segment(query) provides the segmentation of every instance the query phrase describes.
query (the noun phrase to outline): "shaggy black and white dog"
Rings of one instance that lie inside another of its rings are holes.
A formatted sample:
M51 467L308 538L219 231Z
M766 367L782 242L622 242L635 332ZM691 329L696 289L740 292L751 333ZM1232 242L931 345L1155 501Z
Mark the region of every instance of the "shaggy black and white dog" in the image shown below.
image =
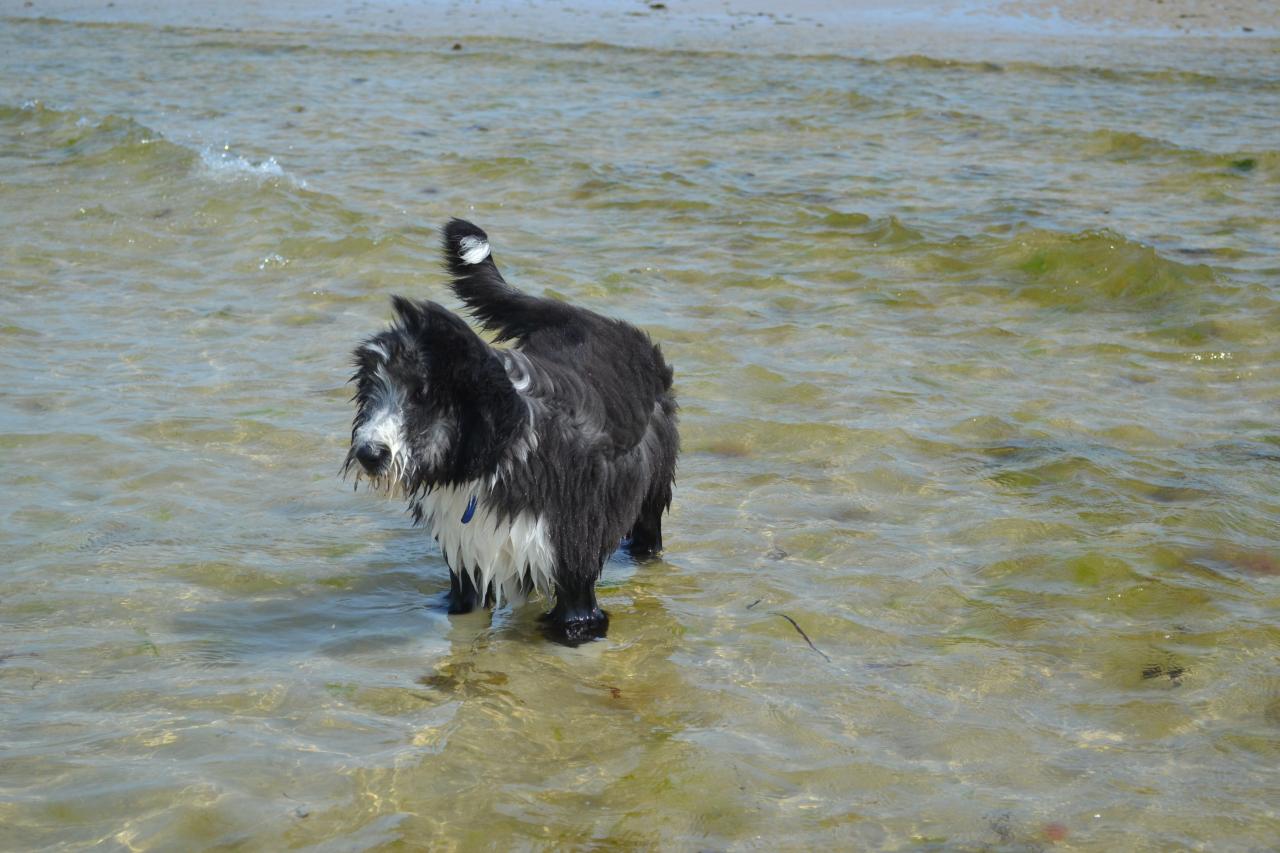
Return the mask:
M637 327L565 303L524 294L508 285L495 265L487 235L472 223L454 219L444 229L444 252L453 290L476 320L509 348L491 347L457 316L436 303L393 297L395 325L361 344L355 351L356 413L345 471L367 476L376 487L408 497L413 518L437 539L450 570L449 613L522 602L535 590L556 601L547 618L554 636L572 644L604 635L609 617L597 605L594 588L605 561L626 537L632 556L647 557L661 550L661 517L670 504L678 446L672 372L657 346Z

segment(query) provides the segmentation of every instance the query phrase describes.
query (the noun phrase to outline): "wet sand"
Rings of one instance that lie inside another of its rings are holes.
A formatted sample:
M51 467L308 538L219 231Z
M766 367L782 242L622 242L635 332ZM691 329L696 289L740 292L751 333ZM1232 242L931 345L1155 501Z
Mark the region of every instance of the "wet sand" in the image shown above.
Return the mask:
M1123 32L1127 30L1162 31L1176 35L1214 35L1219 36L1276 34L1280 27L1280 4L1263 0L1067 0L1051 3L1016 0L1000 7L1000 11L1046 20L1056 17L1071 24Z
M1280 37L1280 4L1258 0L1063 0L1056 2L1021 0L908 0L898 3L801 0L788 4L786 13L767 0L631 0L627 2L580 0L554 4L529 0L446 0L406 3L395 0L243 2L216 4L154 0L114 3L97 0L0 0L0 17L45 17L78 21L228 28L331 29L409 32L425 35L524 37L555 41L601 41L623 45L699 49L766 49L800 53L835 52L856 47L891 53L897 48L949 41L959 44L991 38L1033 40L1081 37Z

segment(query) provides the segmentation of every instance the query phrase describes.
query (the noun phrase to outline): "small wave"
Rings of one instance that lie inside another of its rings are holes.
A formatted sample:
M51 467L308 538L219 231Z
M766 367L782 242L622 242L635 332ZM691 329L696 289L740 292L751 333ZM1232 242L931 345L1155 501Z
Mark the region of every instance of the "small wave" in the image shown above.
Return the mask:
M220 148L207 146L200 151L201 163L206 172L218 178L231 180L250 179L260 181L272 179L285 179L296 186L305 188L306 184L285 171L273 156L256 163L241 155L232 153L227 145Z
M860 57L855 58L833 54L807 57L810 61L817 59L838 62L856 61L860 65L929 72L1020 75L1058 80L1131 85L1168 85L1199 89L1246 90L1273 91L1280 87L1280 82L1270 77L1243 77L1222 76L1174 68L1119 68L1070 64L1058 65L1027 61L1013 61L1001 63L937 57L919 54L909 54L880 59ZM794 56L799 61L805 56Z
M1089 154L1120 162L1147 160L1163 160L1182 163L1198 170L1239 176L1256 173L1270 178L1280 171L1280 152L1273 150L1255 150L1216 152L1181 146L1165 140L1133 132L1112 130L1103 128L1089 133L1084 139L1083 148Z
M231 184L242 181L305 190L308 184L285 170L273 156L256 162L224 145L199 147L166 139L163 134L126 116L111 114L102 115L51 106L33 98L15 106L0 104L0 128L10 124L23 129L18 138L30 157L47 159L51 166L95 167L113 175L131 180L166 180L183 173Z
M180 168L194 156L189 150L165 140L162 134L128 117L112 114L98 115L52 106L39 100L27 100L18 108L0 104L0 127L11 124L21 129L15 144L27 156L52 167L107 167L117 174L127 172L135 178L174 168Z
M920 242L923 238L922 232L905 225L896 216L873 217L857 212L842 212L832 211L822 218L821 223L824 227L845 236L853 237L870 242L873 245L897 245Z
M79 115L62 108L45 102L39 99L32 98L23 100L19 105L15 106L11 103L0 104L0 119L8 121L19 121L34 120L47 122L56 121L65 117L73 119Z
M1104 229L1072 233L1030 228L1005 236L956 237L929 254L918 264L921 272L965 286L971 292L980 292L999 299L1013 297L1049 308L1070 311L1171 311L1170 317L1193 308L1204 296L1233 290L1232 282L1219 277L1212 267L1197 263L1183 263L1166 257L1151 246Z
M1084 150L1091 155L1108 157L1117 160L1125 160L1158 157L1175 157L1186 152L1177 146L1163 140L1151 137L1135 132L1101 129L1089 133Z
M894 67L921 70L948 70L985 73L999 73L1005 71L1005 66L989 61L970 61L945 58L939 58L918 54L894 56L884 60L870 60L870 62L888 67Z

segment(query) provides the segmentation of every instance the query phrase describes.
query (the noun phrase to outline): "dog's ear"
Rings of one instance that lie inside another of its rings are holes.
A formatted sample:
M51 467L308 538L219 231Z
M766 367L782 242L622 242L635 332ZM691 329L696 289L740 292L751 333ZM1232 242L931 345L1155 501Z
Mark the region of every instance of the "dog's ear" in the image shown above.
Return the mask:
M414 337L418 346L426 356L427 370L431 383L438 388L447 387L455 393L472 398L494 396L504 397L515 393L496 353L464 320L437 303L429 301L417 301L394 295L391 299L400 325Z
M435 302L423 300L413 300L400 296L392 296L392 304L400 326L412 335L425 353L447 360L476 355L489 349L482 339L459 317Z
M421 303L398 295L393 295L391 299L393 310L399 325L416 336L422 331L426 322Z

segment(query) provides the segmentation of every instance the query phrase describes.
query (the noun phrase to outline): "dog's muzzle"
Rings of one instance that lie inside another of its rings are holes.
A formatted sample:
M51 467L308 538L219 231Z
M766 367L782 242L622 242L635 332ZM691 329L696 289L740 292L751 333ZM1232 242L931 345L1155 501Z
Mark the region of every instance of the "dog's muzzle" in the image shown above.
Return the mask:
M370 476L377 476L381 474L389 461L391 454L390 447L380 443L371 442L361 444L355 448L355 457Z

